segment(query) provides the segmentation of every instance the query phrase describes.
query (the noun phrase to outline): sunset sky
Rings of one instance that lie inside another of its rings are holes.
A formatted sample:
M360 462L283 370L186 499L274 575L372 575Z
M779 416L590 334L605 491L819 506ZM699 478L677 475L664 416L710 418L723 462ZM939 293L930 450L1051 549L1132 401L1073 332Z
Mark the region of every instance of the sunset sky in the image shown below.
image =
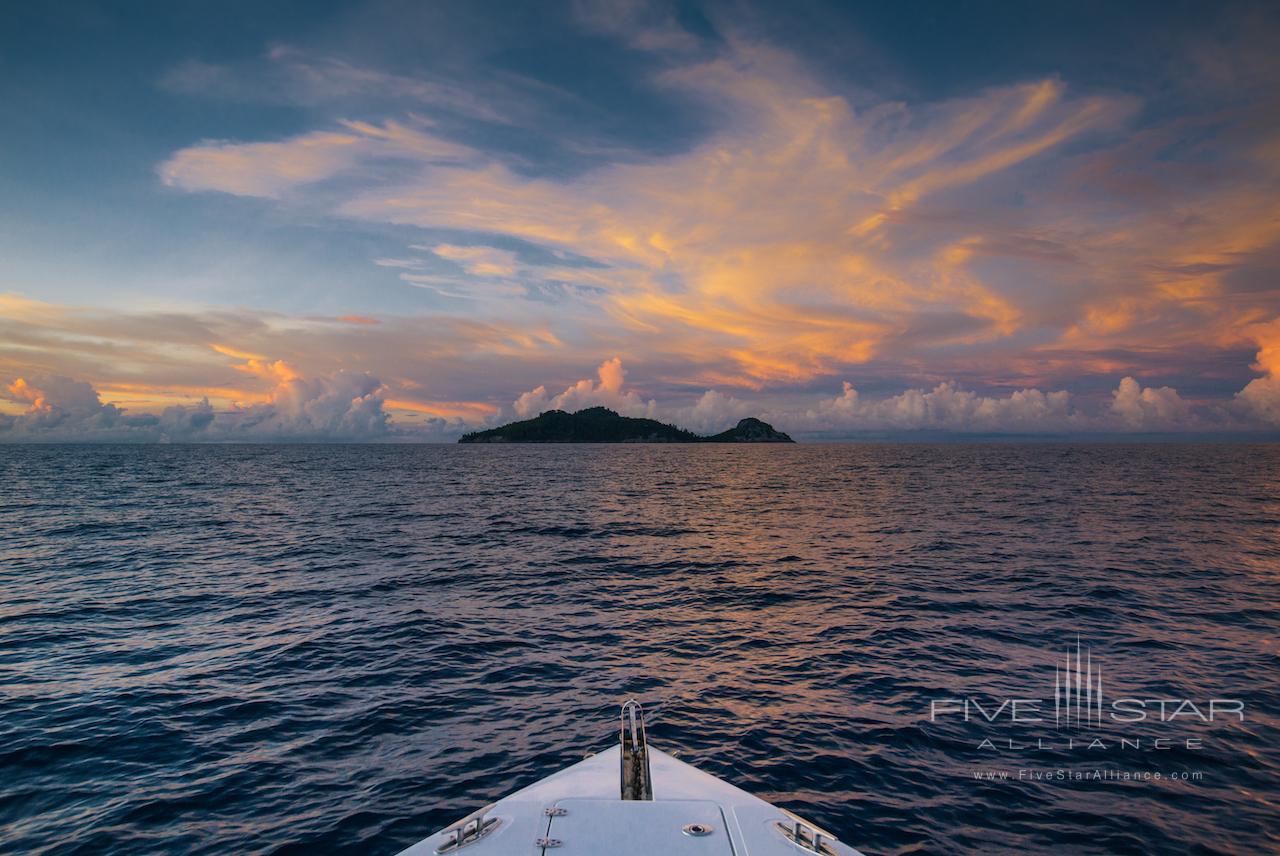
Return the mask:
M802 437L951 433L1267 433L1280 428L1280 7L1269 3L455 3L80 3L11 5L0 33L0 439L209 440L335 439L448 440L473 427L596 403L710 432L754 414Z

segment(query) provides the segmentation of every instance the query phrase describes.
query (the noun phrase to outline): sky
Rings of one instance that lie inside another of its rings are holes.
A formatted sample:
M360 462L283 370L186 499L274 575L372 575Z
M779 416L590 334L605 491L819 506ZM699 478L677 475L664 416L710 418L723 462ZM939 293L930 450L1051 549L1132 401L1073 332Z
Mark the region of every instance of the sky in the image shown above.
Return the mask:
M602 405L714 433L751 414L803 438L1011 435L1280 435L1280 7L1267 3L1012 3L638 2L72 3L9 8L0 44L0 441L453 441L461 432L558 409Z

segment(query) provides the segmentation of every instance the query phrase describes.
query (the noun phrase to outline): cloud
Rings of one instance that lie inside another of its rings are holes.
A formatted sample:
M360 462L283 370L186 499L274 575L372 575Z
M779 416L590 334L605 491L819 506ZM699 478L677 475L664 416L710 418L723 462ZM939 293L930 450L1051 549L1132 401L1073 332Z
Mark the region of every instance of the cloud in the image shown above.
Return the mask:
M1250 381L1235 397L1235 404L1249 417L1271 425L1280 425L1280 319L1269 324L1257 326L1250 331L1260 346L1254 368L1265 376Z
M654 400L645 401L636 392L623 390L626 374L620 358L615 357L602 363L597 370L598 381L583 379L569 386L562 393L549 398L545 386L540 386L519 396L511 405L516 415L522 418L530 418L548 410L561 410L572 412L595 406L604 406L628 416L653 418L658 408Z
M1261 378L1237 395L1243 419L1218 406L1195 405L1170 387L1145 387L1132 377L1123 377L1107 402L1091 409L1065 391L1017 390L1005 396L981 395L950 382L875 399L864 397L847 381L838 396L787 405L743 399L710 388L688 404L647 400L628 388L621 359L615 357L599 365L596 380L582 379L552 397L543 384L519 396L510 406L517 418L530 418L551 409L574 411L601 405L626 415L660 419L706 434L722 430L746 416L757 415L801 436L855 437L868 433L929 431L946 434L1109 434L1133 432L1174 434L1201 431L1264 431L1277 425L1273 398L1256 398ZM325 377L303 377L289 364L240 355L240 370L275 383L264 401L216 410L207 399L194 404L169 406L157 413L134 413L108 402L87 382L59 376L20 377L8 384L2 397L27 408L17 415L0 414L0 441L225 442L451 442L467 430L506 421L499 408L467 403L424 405L388 398L388 388L370 374L340 371ZM394 421L389 408L406 417Z
M244 196L276 197L289 188L326 179L357 162L359 153L354 147L361 142L357 135L333 132L314 132L283 142L242 143L210 142L180 151L159 167L161 180L167 185L190 191L214 190Z
M1113 394L1111 409L1126 428L1137 430L1175 430L1195 427L1190 404L1181 398L1178 392L1170 387L1142 387L1133 377L1124 377Z
M784 430L831 436L854 436L867 432L902 431L931 431L945 433L1007 433L1032 434L1145 432L1174 433L1201 430L1257 430L1258 425L1235 422L1219 408L1197 408L1169 387L1144 387L1130 377L1122 378L1107 404L1091 408L1074 400L1069 392L1024 388L1002 396L981 395L947 380L930 389L913 389L874 400L861 395L851 383L844 382L841 394L806 405L780 405L740 399L715 389L706 390L691 404L681 405L641 399L634 391L624 390L625 372L618 357L599 366L599 381L581 380L556 396L550 396L543 384L521 395L511 406L518 418L529 418L550 409L572 411L600 404L625 414L662 419L702 433L715 433L746 416L762 416Z
M468 300L473 307L480 301L492 310L505 302L576 303L579 309L591 307L606 290L599 284L608 282L607 277L589 262L562 252L550 252L541 248L522 246L519 250L477 243L467 244L438 243L433 245L411 244L408 249L427 254L406 258L376 258L374 265L401 270L400 279L416 287L432 291L443 297Z
M166 407L161 413L130 413L110 403L102 403L99 393L87 382L60 376L19 377L5 388L4 398L28 406L18 415L0 416L0 441L230 442L299 441L373 441L389 437L388 417L383 408L383 388L380 382L367 374L342 372L323 378L302 378L273 364L281 380L265 402L215 413L207 399L195 404Z
M706 434L717 433L733 425L746 416L758 415L759 406L714 389L708 389L691 406L684 408L676 408L670 411L669 421L697 432Z
M690 405L660 406L655 399L644 400L636 391L625 389L626 372L619 357L615 357L601 364L597 370L597 381L583 379L571 385L558 395L550 396L544 384L520 395L511 405L515 415L522 419L531 418L549 410L563 410L571 412L594 406L604 406L628 416L660 419L700 433L715 433L733 425L740 419L756 412L759 406L713 389L707 390Z
M568 348L530 311L514 323L485 322L439 314L380 316L378 324L351 323L340 317L288 315L259 310L128 311L59 305L0 293L0 379L55 374L89 382L107 399L134 412L160 412L165 406L193 404L207 397L218 412L264 402L289 371L305 378L328 377L339 371L361 370L385 382L393 398L421 413L448 419L460 414L492 412L512 397L512 387L529 386L571 361L579 365L594 359ZM594 352L594 341L588 338L585 347Z
M442 163L469 156L466 149L443 140L423 129L392 122L381 125L343 120L340 130L315 131L281 141L246 143L226 141L209 141L180 150L157 168L163 184L189 191L217 191L241 196L279 198L291 190L333 178L360 165L387 158L409 159L430 163Z
M108 431L128 427L132 420L127 420L122 412L112 404L103 404L98 394L89 383L57 375L18 377L4 389L4 397L13 402L26 405L27 409L7 426L8 430L21 432Z
M911 109L891 104L858 116L846 100L823 91L791 57L760 45L737 42L727 56L670 69L658 79L662 86L711 105L727 119L725 128L689 152L654 161L605 166L562 181L528 177L478 150L452 151L446 163L425 155L393 177L367 180L339 203L338 214L365 219L502 236L595 260L604 323L654 345L698 339L735 362L739 383L799 380L865 361L882 350L923 311L967 320L937 344L973 344L1012 334L1023 321L1022 309L967 268L976 248L1002 245L970 231L951 239L913 235L904 215L927 198L1010 170L1073 138L1120 127L1134 106L1126 98L1072 98L1056 80L990 90L976 97ZM359 164L370 170L382 149L364 134L348 145L351 123L345 125L342 149L310 134L277 143L199 146L176 154L161 174L177 186L270 196ZM510 260L462 261L463 272L480 279L514 272ZM467 289L437 273L412 273L403 279L457 296ZM300 164L294 175L276 169L287 149L297 149Z
M820 401L817 407L807 411L800 422L813 430L825 431L892 430L936 430L958 432L1058 432L1086 426L1085 418L1072 407L1071 397L1067 391L1044 392L1037 389L1020 389L1005 397L983 396L971 391L961 389L953 382L942 382L931 390L911 389L897 395L878 400L866 400L849 382L845 382L840 396Z
M468 86L443 78L428 79L390 73L352 63L340 57L313 54L290 45L275 45L261 58L240 64L214 64L191 59L174 67L161 78L161 85L172 92L246 103L280 103L314 108L323 105L400 104L420 110L427 108L475 120L499 124L510 124L510 94L492 87L482 96L473 80Z
M329 377L308 379L294 376L285 380L274 390L268 403L250 407L233 414L236 418L231 431L247 433L257 437L287 440L311 438L330 440L361 440L380 439L387 434L387 415L383 409L383 388L381 382L368 374L340 371Z
M646 2L642 0L575 0L573 6L576 22L585 29L619 38L631 47L641 50L663 52L687 52L696 50L701 42L679 24L674 6L659 2Z
M914 389L879 399L866 399L847 381L840 395L819 401L817 406L798 414L774 413L778 420L797 429L837 435L873 431L935 431L947 433L1110 434L1134 432L1165 433L1255 431L1267 429L1260 420L1238 419L1219 405L1191 403L1170 387L1145 387L1132 377L1123 377L1105 402L1084 401L1064 390L1046 391L1027 387L1003 396L989 396L962 389L953 381L942 382L930 390Z
M510 277L515 275L517 271L516 257L514 252L491 247L479 246L459 246L442 244L433 248L432 252L438 257L454 262L464 269L470 275L480 277Z
M98 392L87 382L56 375L37 375L15 379L0 392L0 397L28 407L18 415L0 414L0 442L110 441L115 442L203 439L213 420L213 412L207 401L189 406L168 407L159 413L131 414L111 403L103 403Z
M20 377L8 386L7 391L10 400L29 405L28 413L34 417L55 422L64 418L80 418L99 415L102 411L111 409L110 405L104 406L90 384L59 376L48 376L29 380Z
M541 385L523 393L511 404L516 415L522 419L533 418L548 410L557 409L550 405L551 398L548 394L545 386Z
M441 244L431 247L416 245L412 249L426 250L435 258L446 263L445 271L421 272L426 263L420 260L379 260L380 264L408 268L399 278L417 287L430 290L444 297L471 300L500 300L526 297L527 292L523 275L526 269L513 251L487 246L466 246Z
M532 322L501 327L441 316L383 317L376 326L323 317L292 317L259 312L129 313L89 311L0 294L0 370L7 407L0 403L0 429L8 439L98 437L102 439L323 439L448 440L469 429L557 408L570 410L599 405L708 432L722 430L744 416L759 416L790 432L834 437L897 431L1059 433L1063 432L1274 431L1277 423L1273 325L1254 328L1260 377L1241 383L1234 399L1187 399L1170 386L1148 386L1116 371L1109 395L1097 395L1033 386L1002 394L975 391L956 379L872 398L848 382L839 394L730 388L711 378L697 387L682 379L682 363L638 362L647 376L638 386L630 384L633 357L601 360L593 377L552 385L545 378L576 376L566 363L583 363L609 343L568 344ZM350 354L359 354L363 372L347 368ZM511 387L529 390L512 399Z
M781 427L813 431L914 430L994 431L1248 429L1280 424L1276 321L1280 314L1280 133L1273 105L1243 92L1199 115L1175 115L1116 89L1090 89L1058 76L1016 79L931 100L847 86L791 54L725 26L717 39L691 39L669 5L579 3L576 22L651 70L636 86L671 110L687 110L703 135L651 148L580 155L585 123L564 122L546 93L518 102L477 79L379 71L341 58L281 46L243 66L186 64L166 79L171 90L304 106L313 123L284 138L197 141L156 166L161 181L177 190L268 198L281 219L296 211L307 227L341 218L410 246L410 250L365 249L379 285L332 304L361 314L326 317L240 309L128 312L0 296L0 377L80 377L99 395L99 408L77 411L123 431L133 417L208 403L220 431L226 415L272 405L281 385L355 370L381 382L392 426L431 420L442 437L460 420L599 403L712 431L739 414L775 414ZM261 421L262 425L330 431L326 404ZM625 354L631 387L585 370L616 354ZM1217 75L1256 87L1270 55L1259 51L1249 76ZM305 401L325 401L324 390L298 388ZM57 418L74 423L69 393ZM1231 52L1209 52L1229 68ZM844 377L858 383L832 396Z

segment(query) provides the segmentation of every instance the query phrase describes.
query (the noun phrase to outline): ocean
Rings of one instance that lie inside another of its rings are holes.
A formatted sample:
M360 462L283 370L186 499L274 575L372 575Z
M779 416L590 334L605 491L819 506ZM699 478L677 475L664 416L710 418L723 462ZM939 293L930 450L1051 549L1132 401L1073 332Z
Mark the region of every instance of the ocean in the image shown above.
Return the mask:
M32 854L392 854L492 800L616 742L618 704L634 695L648 708L651 743L826 827L865 853L1256 853L1280 850L1280 618L1280 446L1239 444L1053 445L805 444L783 446L0 446L0 852ZM1079 649L1091 694L1073 710L1062 689Z

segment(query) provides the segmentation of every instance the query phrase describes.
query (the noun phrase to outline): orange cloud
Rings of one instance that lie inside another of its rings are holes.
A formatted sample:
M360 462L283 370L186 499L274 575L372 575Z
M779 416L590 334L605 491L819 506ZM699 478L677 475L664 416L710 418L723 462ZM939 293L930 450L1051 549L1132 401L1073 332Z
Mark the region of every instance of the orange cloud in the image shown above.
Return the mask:
M1255 417L1274 425L1280 425L1280 320L1253 327L1248 332L1257 342L1259 347L1254 368L1265 376L1253 380L1237 394L1236 400L1245 406Z
M397 398L387 398L384 403L389 411L406 411L410 413L421 414L448 420L461 420L468 423L479 423L500 413L499 406L484 402L450 401L419 401Z
M275 383L284 384L302 377L300 372L293 366L283 360L275 360L228 346L219 344L211 344L211 348L217 353L244 361L232 367L237 371Z
M635 391L624 390L626 373L621 358L615 357L603 362L597 369L597 381L582 379L571 385L558 395L550 396L545 387L541 385L520 395L512 404L515 414L522 418L530 418L548 410L562 410L573 412L592 406L604 406L626 415L651 417L656 413L657 403L653 400L644 401Z
M970 319L963 332L938 342L978 343L1012 335L1025 326L1024 312L975 272L963 241L910 261L900 256L890 215L944 190L970 184L1028 161L1063 142L1094 131L1115 128L1132 110L1132 103L1122 98L1071 100L1058 80L989 91L980 97L927 110L915 135L895 130L896 110L859 118L843 99L824 95L785 55L757 46L737 45L734 57L668 73L662 81L732 108L736 118L728 129L687 154L655 162L606 167L565 183L520 177L498 165L430 168L425 179L388 196L372 192L355 197L341 209L351 215L425 226L470 228L558 246L611 265L599 305L616 323L661 348L692 341L736 358L742 383L798 381L875 357L922 311Z

